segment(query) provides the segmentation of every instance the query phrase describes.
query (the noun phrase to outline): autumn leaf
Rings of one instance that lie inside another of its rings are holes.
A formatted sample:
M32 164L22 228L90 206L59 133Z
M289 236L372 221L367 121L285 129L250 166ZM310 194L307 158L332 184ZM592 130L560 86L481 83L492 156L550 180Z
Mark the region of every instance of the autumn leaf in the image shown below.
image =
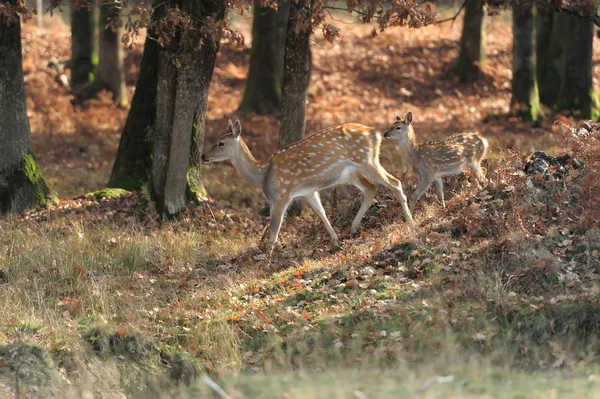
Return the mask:
M74 273L77 277L78 279L82 279L85 276L86 272L85 268L84 267L80 265L76 265L73 269Z
M345 285L347 287L355 287L359 285L359 282L355 279L351 279L347 281L346 280Z

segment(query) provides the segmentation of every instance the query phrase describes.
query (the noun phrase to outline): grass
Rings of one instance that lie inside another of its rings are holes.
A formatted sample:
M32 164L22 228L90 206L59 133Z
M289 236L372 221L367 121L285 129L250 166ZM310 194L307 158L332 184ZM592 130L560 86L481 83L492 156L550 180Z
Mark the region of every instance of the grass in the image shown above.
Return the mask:
M341 370L316 373L297 373L266 376L258 374L231 377L223 379L223 387L235 397L258 398L388 398L392 397L459 398L480 398L484 397L503 398L598 397L598 370L580 371L572 373L557 372L535 373L527 375L510 370L472 364L424 371L417 371L410 367L403 367L385 370Z

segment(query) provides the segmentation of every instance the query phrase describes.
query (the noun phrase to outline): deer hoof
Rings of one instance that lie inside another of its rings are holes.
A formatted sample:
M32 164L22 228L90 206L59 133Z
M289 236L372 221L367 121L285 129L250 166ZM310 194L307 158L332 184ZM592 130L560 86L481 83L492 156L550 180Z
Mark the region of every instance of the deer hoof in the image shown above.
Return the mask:
M344 248L343 244L339 242L334 242L336 243L333 243L331 248L331 252L336 252L344 249Z

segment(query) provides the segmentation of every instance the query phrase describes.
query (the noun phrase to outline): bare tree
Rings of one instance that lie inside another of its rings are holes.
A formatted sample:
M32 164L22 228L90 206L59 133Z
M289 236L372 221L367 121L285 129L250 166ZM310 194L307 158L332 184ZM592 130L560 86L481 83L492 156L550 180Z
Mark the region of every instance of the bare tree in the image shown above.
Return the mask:
M462 83L472 82L478 79L481 73L481 66L485 59L484 24L484 17L486 8L482 0L465 0L465 12L462 33L460 41L460 51L456 66L456 72L459 78Z
M88 85L94 78L94 34L96 23L94 16L94 9L91 5L81 1L73 1L71 9L71 48L72 52L71 59L71 86L76 94Z
M536 76L535 25L534 10L531 6L529 9L517 8L515 7L512 14L513 18L513 63L512 94L511 105L518 115L534 122L543 117L543 112L540 105Z
M244 94L239 109L244 112L253 112L257 114L277 114L281 104L282 67L285 44L285 30L280 30L279 21L284 20L286 24L289 16L289 6L285 7L281 3L277 10L271 7L261 7L259 3L254 3L253 10L252 46L250 57L250 66ZM289 4L289 1L279 2Z
M107 89L113 94L113 98L119 106L124 107L128 104L125 82L124 61L123 46L121 42L122 30L119 25L119 20L121 17L121 7L120 3L116 3L110 0L101 2L100 6L99 41L98 50L99 56L98 69L95 82L96 90L101 89Z
M297 29L298 20L311 20L312 0L301 0L291 4L290 13L286 36L281 112L282 112L278 147L282 148L291 143L298 141L303 138L305 127L305 116L307 92L310 73L310 59L309 55L310 49L310 29Z

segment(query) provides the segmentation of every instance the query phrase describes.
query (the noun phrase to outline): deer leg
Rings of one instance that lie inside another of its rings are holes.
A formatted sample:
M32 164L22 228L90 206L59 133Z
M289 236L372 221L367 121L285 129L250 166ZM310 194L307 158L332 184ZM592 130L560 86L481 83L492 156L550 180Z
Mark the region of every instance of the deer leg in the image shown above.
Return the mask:
M354 236L358 231L361 221L366 213L370 207L375 197L376 193L376 186L369 181L365 178L359 176L352 184L360 190L363 194L363 198L361 206L352 223L351 232Z
M413 212L416 205L416 204L423 194L428 190L431 185L431 181L422 177L421 177L415 189L415 190L411 196L411 204L410 208L411 212Z
M365 170L364 174L369 180L384 186L393 191L394 193L400 201L403 211L406 222L412 222L411 212L408 207L407 199L402 189L402 185L400 181L380 166L378 167L370 168Z
M469 164L468 162L469 169L470 168L475 171L478 182L483 184L487 183L487 180L484 173L483 172L480 162L470 162Z
M340 248L338 237L331 225L327 217L324 209L321 202L320 197L318 192L314 192L312 195L306 196L306 200L310 207L312 208L322 221L326 228L331 238L334 248Z
M435 180L434 181L437 197L443 208L445 208L444 194L443 191L443 182L441 177L440 177Z
M283 201L274 203L271 207L270 214L269 241L268 258L271 258L274 247L277 240L282 223L285 212L290 202L290 201L285 202Z

